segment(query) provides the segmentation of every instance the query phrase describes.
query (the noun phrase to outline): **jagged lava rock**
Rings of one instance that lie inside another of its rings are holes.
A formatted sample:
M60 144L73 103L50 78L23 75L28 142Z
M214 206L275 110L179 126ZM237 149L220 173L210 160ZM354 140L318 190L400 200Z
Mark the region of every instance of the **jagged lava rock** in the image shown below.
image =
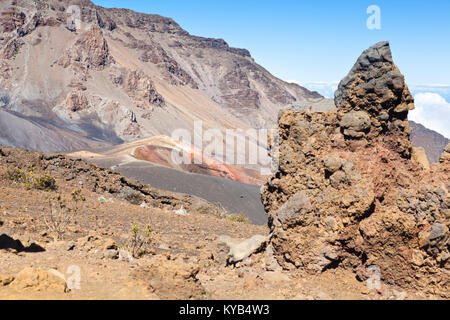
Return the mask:
M408 111L414 109L414 100L404 80L404 76L400 72L393 61L390 47L388 42L380 42L363 52L350 72L340 83L335 95L335 104L339 111L338 115L345 135L354 138L363 138L372 139L389 132L387 136L395 148L405 156L410 156L411 145L408 138L411 132L407 117Z
M413 106L403 78L394 64L387 43L381 43L364 52L350 74L341 84L336 95L337 110L326 112L312 112L307 110L288 109L281 111L279 119L279 169L269 180L262 191L262 200L268 214L272 236L270 242L274 256L284 269L312 273L321 273L329 269L341 268L353 270L359 280L366 280L373 268L379 268L383 283L448 297L449 265L450 183L450 163L447 151L441 158L441 164L434 164L428 169L410 157L411 147L407 125L407 113Z

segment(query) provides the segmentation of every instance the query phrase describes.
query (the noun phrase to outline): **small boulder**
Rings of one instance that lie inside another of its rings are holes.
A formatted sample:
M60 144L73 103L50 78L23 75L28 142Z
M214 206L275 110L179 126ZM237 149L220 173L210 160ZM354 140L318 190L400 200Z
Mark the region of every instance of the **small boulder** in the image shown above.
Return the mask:
M215 259L217 261L221 264L234 264L244 260L260 250L264 247L269 240L267 236L256 235L251 238L242 241L238 239L232 238L228 236L223 236L219 237L217 241L218 245L218 254L215 255ZM217 255L218 259L216 259Z
M343 129L344 135L354 138L361 138L364 136L364 132L370 128L371 122L370 116L366 112L362 111L351 111L351 112L344 114L340 123L341 128Z
M10 287L16 290L20 291L25 290L62 292L65 293L69 291L64 275L57 271L52 269L46 270L35 268L29 267L24 269L16 275L15 279L10 285Z
M440 159L440 163L450 162L450 143L448 143L444 150L444 151L441 156Z

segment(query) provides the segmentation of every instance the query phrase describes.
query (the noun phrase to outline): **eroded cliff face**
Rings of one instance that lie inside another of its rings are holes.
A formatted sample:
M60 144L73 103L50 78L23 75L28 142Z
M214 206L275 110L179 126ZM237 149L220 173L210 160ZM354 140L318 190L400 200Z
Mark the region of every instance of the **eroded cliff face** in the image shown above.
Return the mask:
M86 72L90 69L102 70L109 65L115 63L114 60L110 54L107 42L101 30L97 25L93 25L90 29L82 33L75 43L66 50L59 61L60 65L65 68L71 66L76 70L82 70Z
M429 171L412 159L407 114L413 107L413 100L401 74L393 63L388 43L384 42L377 44L364 52L348 76L342 81L336 94L337 111L327 112L298 112L294 110L284 110L279 117L279 141L280 163L278 172L268 181L262 192L262 199L269 216L272 233L271 245L278 262L284 269L297 269L304 272L319 273L331 268L352 269L360 280L366 280L373 270L379 270L383 282L411 289L431 291L448 298L449 264L450 164L447 152L441 157L441 164L433 164Z

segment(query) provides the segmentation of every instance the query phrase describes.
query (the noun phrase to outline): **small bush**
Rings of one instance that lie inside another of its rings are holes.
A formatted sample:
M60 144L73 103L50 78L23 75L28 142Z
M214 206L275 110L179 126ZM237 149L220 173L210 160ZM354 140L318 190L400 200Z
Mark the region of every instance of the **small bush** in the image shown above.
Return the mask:
M64 235L66 229L68 225L72 222L79 210L79 203L86 200L80 189L78 189L73 191L68 199L64 197L60 194L54 196L48 197L49 211L43 214L43 220L46 226L50 232L54 232L58 239L62 239Z
M26 171L15 167L17 168L8 168L6 172L3 176L6 179L23 184L27 190L34 189L40 190L51 191L57 190L56 180L53 176L49 175L36 176L33 170Z
M122 246L130 250L131 253L134 258L140 258L146 253L150 246L153 240L155 233L152 229L151 225L147 225L145 229L142 230L135 224L131 230L131 234L129 242Z
M232 214L227 217L227 221L237 222L241 223L245 223L248 224L249 222L248 218L243 214Z
M77 203L81 201L85 201L86 200L85 196L82 193L81 189L75 189L71 194L72 200L76 202Z
M144 200L144 199L143 195L137 192L132 192L134 193L129 194L126 199L129 202L134 205L141 205Z
M16 167L17 168L8 168L6 172L3 176L5 179L16 182L20 182L25 180L26 176L25 171L22 170Z
M198 213L203 214L209 214L222 218L226 217L227 213L226 209L223 206L220 202L218 202L213 205L208 205L202 206L197 209Z
M43 175L39 177L34 179L33 189L34 188L40 190L52 191L57 190L57 188L56 181L54 177L50 175Z
M134 205L140 205L145 199L142 193L133 189L129 187L124 187L119 194L119 198L125 200Z

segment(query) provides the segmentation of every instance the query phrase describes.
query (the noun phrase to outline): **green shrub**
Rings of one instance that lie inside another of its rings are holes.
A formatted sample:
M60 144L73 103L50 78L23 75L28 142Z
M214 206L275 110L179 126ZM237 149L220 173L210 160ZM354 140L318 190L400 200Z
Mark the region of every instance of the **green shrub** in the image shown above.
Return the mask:
M43 211L42 216L42 220L46 226L49 231L56 234L57 239L63 239L63 237L68 225L71 224L76 217L79 210L80 201L81 202L86 200L80 189L78 189L73 191L69 197L65 197L60 194L55 195L47 197L49 208L47 212Z
M130 203L134 205L141 205L144 200L144 199L143 195L138 192L134 192L127 195L126 200Z
M42 176L35 178L34 177L34 181L33 188L40 190L51 191L57 190L57 188L56 181L54 177L50 175L42 175Z
M27 190L35 189L39 190L52 191L57 190L56 180L53 176L45 174L40 176L35 175L34 171L32 169L28 171L23 170L16 167L14 168L8 168L6 172L3 176L6 179L19 183L23 184Z
M129 249L131 254L135 258L140 258L146 253L150 246L153 240L155 233L153 230L151 225L147 225L143 231L135 224L131 230L131 235L129 241L122 246L123 247Z
M16 182L21 182L25 180L26 176L25 171L22 170L16 167L17 168L8 168L6 172L4 173L3 177L8 180L10 180Z
M241 223L245 223L248 224L249 222L248 218L243 214L232 214L227 217L227 221L237 222Z
M73 191L72 190L71 196L73 201L75 201L77 203L81 201L85 201L86 199L81 190L82 189L77 189Z

